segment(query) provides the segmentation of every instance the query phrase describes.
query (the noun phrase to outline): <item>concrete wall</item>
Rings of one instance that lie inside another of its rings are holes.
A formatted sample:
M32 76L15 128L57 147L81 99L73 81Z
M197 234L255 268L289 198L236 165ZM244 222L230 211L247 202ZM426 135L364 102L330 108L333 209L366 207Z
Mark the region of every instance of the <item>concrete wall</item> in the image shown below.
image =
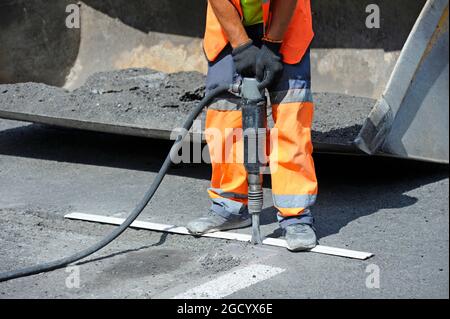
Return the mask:
M73 66L78 54L80 39L80 29L69 30L65 26L66 15L65 10L67 5L74 1L64 0L13 0L5 1L1 0L0 5L0 83L35 81L60 86L64 85L67 75Z

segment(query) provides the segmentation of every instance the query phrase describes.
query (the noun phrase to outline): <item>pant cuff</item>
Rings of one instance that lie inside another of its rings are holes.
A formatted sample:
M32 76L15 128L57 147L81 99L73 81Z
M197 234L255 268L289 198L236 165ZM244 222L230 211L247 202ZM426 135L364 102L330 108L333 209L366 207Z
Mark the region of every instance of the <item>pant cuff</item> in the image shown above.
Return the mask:
M310 210L308 209L298 216L288 217L284 217L279 213L277 214L277 218L281 228L284 229L289 226L291 225L298 224L304 224L311 225L311 227L314 223L314 218Z
M250 217L247 206L239 203L236 203L240 205L239 209L236 209L236 207L232 207L235 209L228 209L231 208L224 205L223 206L223 202L219 202L213 201L213 202L211 206L211 211L216 214L226 219L231 220L237 218L241 219Z

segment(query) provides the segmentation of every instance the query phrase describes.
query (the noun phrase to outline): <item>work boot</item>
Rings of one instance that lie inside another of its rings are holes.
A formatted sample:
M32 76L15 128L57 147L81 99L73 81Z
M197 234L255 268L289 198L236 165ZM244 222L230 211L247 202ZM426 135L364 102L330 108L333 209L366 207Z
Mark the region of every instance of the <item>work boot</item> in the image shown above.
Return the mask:
M210 211L207 216L202 217L192 221L188 223L187 228L190 233L194 235L202 235L208 233L227 230L242 228L247 227L251 225L251 219L249 214L235 215L230 218L225 218L217 214L212 211Z
M290 225L285 228L285 237L287 244L288 250L293 251L301 251L308 250L314 248L317 244L317 238L314 230L312 226L308 224L303 224L299 223Z

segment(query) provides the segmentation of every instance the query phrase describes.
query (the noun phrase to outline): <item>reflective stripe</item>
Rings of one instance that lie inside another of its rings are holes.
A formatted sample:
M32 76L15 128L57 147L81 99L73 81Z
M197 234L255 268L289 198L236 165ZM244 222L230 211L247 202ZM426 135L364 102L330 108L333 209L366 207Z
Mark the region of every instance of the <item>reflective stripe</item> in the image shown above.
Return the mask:
M291 90L284 91L274 92L270 94L271 103L274 104L290 103L301 102L313 102L313 97L312 93L310 89L289 89Z
M232 111L239 110L239 99L232 99L234 98L225 99L221 98L223 99L217 99L212 102L209 106L208 108L213 110L224 111Z
M278 208L306 208L312 206L316 202L317 196L318 195L275 195L274 193L273 198L274 205Z
M225 198L234 199L246 199L249 197L245 194L241 194L230 192L225 192L221 189L215 188L209 188L208 190L212 192Z

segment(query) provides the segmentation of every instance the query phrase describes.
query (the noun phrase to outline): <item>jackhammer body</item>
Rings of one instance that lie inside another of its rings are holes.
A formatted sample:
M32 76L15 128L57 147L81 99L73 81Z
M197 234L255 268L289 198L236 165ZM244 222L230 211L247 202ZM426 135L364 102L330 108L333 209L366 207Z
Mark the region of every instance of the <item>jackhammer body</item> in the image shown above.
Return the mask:
M263 89L259 89L259 83L256 79L248 78L244 78L242 84L240 92L241 98L242 121L244 144L244 165L248 174L248 210L252 217L252 244L261 244L262 240L260 230L260 215L262 210L263 204L262 171L267 162L266 155L267 115L267 104Z

